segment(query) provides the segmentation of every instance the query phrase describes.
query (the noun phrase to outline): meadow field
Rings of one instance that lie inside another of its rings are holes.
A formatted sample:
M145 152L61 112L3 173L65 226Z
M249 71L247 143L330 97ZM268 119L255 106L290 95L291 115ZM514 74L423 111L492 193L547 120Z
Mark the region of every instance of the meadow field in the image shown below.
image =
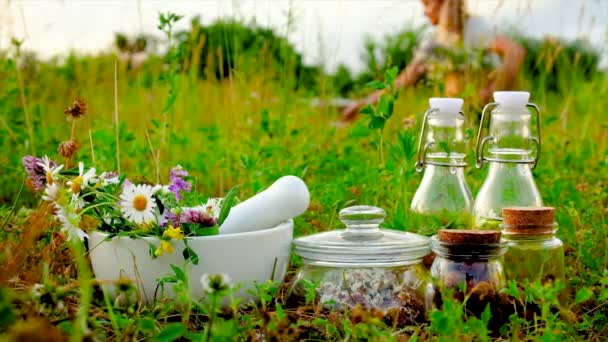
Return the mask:
M300 340L546 340L608 340L608 79L605 71L582 72L576 58L561 61L564 51L550 44L533 56L521 76L521 88L531 91L531 99L542 109L543 151L534 175L545 204L557 207L558 236L566 245L567 303L559 303L552 288L532 287L519 295L540 305L542 314L529 321L515 317L498 332L490 332L484 319L464 319L462 304L453 303L430 313L428 322L406 327L384 314L359 308L335 313L309 303L291 303L284 298L287 285L276 283L258 284L262 301L218 310L194 299L164 300L151 307L107 301L96 291L80 291L85 278L73 252L40 196L28 186L21 159L26 155L47 156L62 162L57 150L60 143L73 137L80 147L74 159L101 170L114 170L154 182L167 181L170 168L179 164L189 171L196 191L207 197L223 196L234 186L239 184L241 200L257 193L282 175L296 175L305 180L311 192L311 208L295 221L295 237L342 227L336 215L340 209L353 204L371 204L387 210L385 227L428 234L428 228L408 207L422 176L414 170L417 140L428 97L440 95L441 87L426 82L402 91L384 130L371 129L366 116L349 125L338 124L339 110L323 104L337 97L361 95L367 79L342 89L337 76L315 71L308 80L297 58L276 59L284 50L261 49L255 53L237 49L219 50L202 56L191 47L208 42L192 35L180 38L195 45L175 45L164 55L152 55L138 67L114 51L91 56L72 55L64 60L39 62L16 44L10 50L0 52L0 180L0 332L7 340L62 340L68 336L90 340ZM475 195L488 169L476 169L473 150L479 109L468 107L467 112L468 159L467 180ZM73 126L63 112L77 97L87 103L87 114ZM292 278L301 262L294 254L286 282ZM368 79L381 78L387 63L380 63ZM228 54L233 54L226 73L217 67ZM230 41L230 30L221 33Z

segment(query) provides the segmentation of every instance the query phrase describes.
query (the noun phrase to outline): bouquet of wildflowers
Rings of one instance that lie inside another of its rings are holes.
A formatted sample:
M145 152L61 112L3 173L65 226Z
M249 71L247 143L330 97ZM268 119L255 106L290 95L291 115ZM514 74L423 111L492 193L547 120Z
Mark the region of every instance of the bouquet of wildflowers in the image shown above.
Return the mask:
M224 200L211 198L203 205L188 207L183 206L185 195L196 195L191 193L192 185L188 180L188 172L179 165L170 170L170 183L165 185L131 181L124 176L113 172L103 172L99 174L95 168L86 168L81 161L75 169L67 169L47 157L39 158L27 155L22 161L29 178L29 185L42 193L42 199L53 204L54 214L71 237L85 237L88 231L97 230L108 233L109 237L120 236L128 236L134 238L146 236L154 236L159 238L160 244L150 244L150 253L154 258L175 251L170 240L184 240L186 247L183 253L185 258L195 260L195 254L187 245L186 237L218 234L218 226L227 215L237 192L233 189Z

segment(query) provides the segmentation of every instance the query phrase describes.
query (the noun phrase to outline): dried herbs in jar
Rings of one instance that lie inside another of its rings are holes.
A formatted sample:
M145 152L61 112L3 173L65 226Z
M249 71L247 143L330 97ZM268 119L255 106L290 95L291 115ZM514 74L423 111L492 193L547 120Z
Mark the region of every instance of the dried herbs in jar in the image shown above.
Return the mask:
M430 251L428 238L415 234L378 228L386 215L383 209L367 206L356 206L343 209L340 213L340 218L347 228L298 238L294 241L296 254L301 256L304 264L299 271L290 291L290 296L302 298L310 295L312 288L316 302L330 310L340 310L349 309L359 305L367 309L377 309L387 312L398 313L398 321L403 324L411 324L425 319L427 305L425 295L429 280L428 272L421 261Z
M501 231L485 230L444 230L431 238L432 250L437 254L430 271L433 281L433 304L440 309L443 303L442 293L451 293L457 301L465 301L465 307L467 314L480 317L488 304L496 324L503 319L500 310L502 299L499 291L507 285L501 259L506 250L506 246L501 240Z

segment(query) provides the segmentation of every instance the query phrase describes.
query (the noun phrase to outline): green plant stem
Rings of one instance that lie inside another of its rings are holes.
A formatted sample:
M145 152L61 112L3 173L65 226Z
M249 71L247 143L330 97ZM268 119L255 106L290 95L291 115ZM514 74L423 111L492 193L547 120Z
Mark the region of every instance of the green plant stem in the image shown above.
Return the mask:
M205 342L209 342L211 339L211 332L215 318L216 314L216 309L217 295L214 293L210 294L210 295L212 303L211 304L211 308L210 312L208 328L207 329L207 333L205 338Z
M84 245L79 239L70 239L69 244L70 248L74 256L78 277L78 282L80 286L80 302L72 334L69 341L78 342L83 340L87 327L87 320L89 316L89 310L91 305L92 295L92 287L91 283L92 279L92 274L85 256Z
M16 206L20 198L25 184L26 176L24 176L22 183L22 184L15 200L11 209L9 213L5 218L0 229L1 230L3 230L6 225L13 214L14 214Z
M115 314L113 310L113 306L108 294L105 290L103 290L104 302L106 305L112 326L114 330L114 333L116 337L116 341L122 341L122 337L121 335L120 328L117 321L116 320Z
M118 101L118 95L117 72L117 63L115 59L114 64L114 110L115 132L116 154L116 161L117 173L119 174L121 173L120 162L120 149L119 128L119 124Z
M383 145L384 143L383 130L380 130L380 135L379 148L380 162L383 167L385 164L384 152Z
M30 148L32 155L36 155L36 151L34 141L34 133L31 118L29 114L27 102L27 98L25 92L25 88L19 65L17 62L15 65L18 84L20 96L20 100L23 108L24 114L25 122L27 129L30 146ZM17 58L20 54L18 51Z

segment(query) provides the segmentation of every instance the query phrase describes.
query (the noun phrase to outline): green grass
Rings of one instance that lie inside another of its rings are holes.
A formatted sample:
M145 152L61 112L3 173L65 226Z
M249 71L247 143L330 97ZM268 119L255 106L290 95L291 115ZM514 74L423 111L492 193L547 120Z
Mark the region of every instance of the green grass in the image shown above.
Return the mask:
M209 196L221 196L238 184L241 198L253 195L284 174L301 176L311 189L311 209L296 221L295 236L341 227L336 215L341 208L353 204L373 204L387 210L386 227L416 232L426 227L407 209L422 176L414 171L416 140L428 97L440 95L425 87L402 91L384 130L384 163L378 152L379 134L369 129L365 119L347 127L335 127L336 110L310 106L310 97L305 89L292 90L291 79L281 79L272 64L244 77L236 70L228 80L200 79L190 73L167 73L158 57L154 57L139 69L129 69L125 63L118 63L118 121L121 172L154 180L160 175L164 179L173 165L180 164L192 174L195 190ZM608 165L608 78L600 72L587 81L572 76L572 83L560 93L532 87L532 100L541 107L543 118L543 155L534 174L545 203L556 207L560 227L558 236L565 242L570 303L559 311L550 311L537 322L512 322L509 332L525 326L526 340L608 339L608 197L606 172ZM17 69L14 60L6 56L0 58L0 146L5 153L0 154L0 238L4 247L0 256L6 273L17 244L35 230L37 221L26 221L30 208L38 208L39 196L26 190L18 197L24 174L20 161L24 154L48 155L58 160L57 145L70 137L70 125L62 111L77 96L89 103L89 114L76 125L75 136L81 147L76 158L103 170L117 169L114 111L114 55L72 57L64 64L25 62ZM279 284L261 284L258 290L266 300L242 309L219 309L216 305L176 301L146 309L133 304L114 305L94 294L88 322L90 335L102 338L128 338L170 340L174 337L221 340L229 335L241 339L258 336L331 340L376 338L383 340L407 338L448 340L457 338L488 339L483 320L461 322L458 303L432 315L430 324L412 327L398 326L358 309L344 313L331 313L306 306L294 307L285 302ZM23 336L23 331L72 331L81 298L68 247L57 233L60 228L55 224L41 232L27 248L23 263L4 276L0 294L0 329L9 336ZM467 181L475 194L486 172L473 168L473 138L469 141ZM26 290L35 283L44 283L47 296L36 297ZM535 298L549 309L552 303L550 291L539 291ZM176 93L175 102L163 113L171 88ZM416 116L416 127L404 127L402 119ZM159 75L172 75L173 81L159 80ZM299 262L296 257L288 278L292 276ZM534 83L524 77L524 90ZM215 318L212 330L208 330L210 316ZM321 92L321 97L330 98L334 94ZM192 310L181 310L187 304Z

